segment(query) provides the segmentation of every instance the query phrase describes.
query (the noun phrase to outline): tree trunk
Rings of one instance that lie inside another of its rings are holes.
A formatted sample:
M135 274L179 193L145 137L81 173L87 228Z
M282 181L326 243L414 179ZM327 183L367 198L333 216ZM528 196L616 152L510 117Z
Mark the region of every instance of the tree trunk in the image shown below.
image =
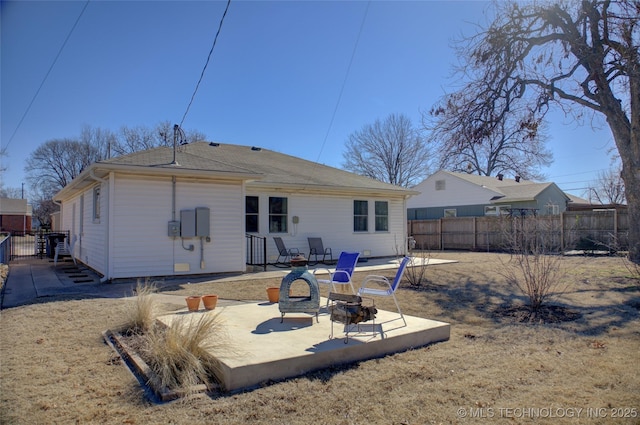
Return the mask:
M627 140L617 140L621 133L616 132L614 126L611 126L623 167L622 168L622 178L625 184L625 193L627 201L629 220L628 242L629 244L629 260L640 265L640 132L633 131L629 132L628 129L622 133L622 138L626 134Z

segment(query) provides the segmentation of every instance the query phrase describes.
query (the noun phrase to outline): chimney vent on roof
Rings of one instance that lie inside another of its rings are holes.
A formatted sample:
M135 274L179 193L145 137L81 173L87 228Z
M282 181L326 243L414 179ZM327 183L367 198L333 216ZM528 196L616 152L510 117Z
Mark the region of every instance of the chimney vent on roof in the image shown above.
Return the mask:
M209 146L215 147L219 146L219 143L215 142L211 142L210 141Z
M520 175L516 175L515 178L515 180L518 184L520 181L521 177Z
M501 181L503 180L503 174L501 173L499 174L497 174L497 179Z
M261 151L262 148L254 146L250 149L253 151Z

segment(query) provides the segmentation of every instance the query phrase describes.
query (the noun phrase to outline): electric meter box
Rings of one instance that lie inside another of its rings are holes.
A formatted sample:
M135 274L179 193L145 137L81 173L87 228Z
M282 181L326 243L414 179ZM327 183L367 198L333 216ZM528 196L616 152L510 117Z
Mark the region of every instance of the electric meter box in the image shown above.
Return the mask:
M180 232L180 236L184 238L191 238L196 236L196 215L195 210L180 210L180 221L181 227Z
M196 236L201 237L210 237L210 209L205 207L197 207L195 211L196 224L195 228Z
M168 236L171 237L176 237L180 236L180 222L178 221L169 221L168 224Z

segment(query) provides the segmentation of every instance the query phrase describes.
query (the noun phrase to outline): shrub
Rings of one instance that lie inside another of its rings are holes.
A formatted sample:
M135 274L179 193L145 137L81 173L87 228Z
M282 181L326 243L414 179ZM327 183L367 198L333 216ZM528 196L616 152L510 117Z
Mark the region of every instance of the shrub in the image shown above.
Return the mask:
M507 251L511 252L510 260L503 263L503 268L500 273L505 277L509 285L516 288L526 296L530 310L534 313L538 311L549 297L562 292L564 288L563 280L564 274L562 256L552 254L557 248L554 229L549 228L552 222L533 216L528 217L510 217L503 220L506 224L503 238Z
M424 251L413 251L408 254L413 257L412 261L408 265L405 271L405 277L408 283L413 287L419 287L430 282L426 277L427 273L427 267L430 257L431 257L430 252Z
M210 349L225 344L227 340L221 330L220 322L217 315L207 313L201 315L199 319L194 319L192 315L182 318L177 316L169 327L159 324L150 329L145 335L144 354L152 370L157 374L161 385L173 390L182 390L188 395L197 384L204 384L210 387L213 382L221 382L218 378L220 369L218 361L210 355Z

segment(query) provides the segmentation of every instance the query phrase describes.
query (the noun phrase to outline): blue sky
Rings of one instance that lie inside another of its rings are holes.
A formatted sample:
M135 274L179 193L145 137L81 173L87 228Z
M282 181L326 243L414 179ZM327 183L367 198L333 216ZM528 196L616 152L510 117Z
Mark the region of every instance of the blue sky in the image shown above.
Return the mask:
M353 132L392 113L404 113L419 125L421 111L427 111L443 94L456 88L451 71L457 60L450 45L453 39L476 33L476 24L487 22L487 1L249 1L233 0L206 73L182 127L206 133L208 139L224 143L259 146L340 168L346 139ZM2 159L4 187L20 187L25 180L24 163L29 154L47 140L78 136L84 125L117 131L122 125L152 127L161 121L180 123L201 73L227 1L93 1L88 5L43 85L45 76L86 3L82 1L1 1L1 144L10 154ZM602 120L596 119L596 131L587 123L580 125L558 113L551 116L549 146L555 155L554 165L542 171L563 189L578 195L599 172L608 169L613 138ZM24 116L41 83L42 88Z

